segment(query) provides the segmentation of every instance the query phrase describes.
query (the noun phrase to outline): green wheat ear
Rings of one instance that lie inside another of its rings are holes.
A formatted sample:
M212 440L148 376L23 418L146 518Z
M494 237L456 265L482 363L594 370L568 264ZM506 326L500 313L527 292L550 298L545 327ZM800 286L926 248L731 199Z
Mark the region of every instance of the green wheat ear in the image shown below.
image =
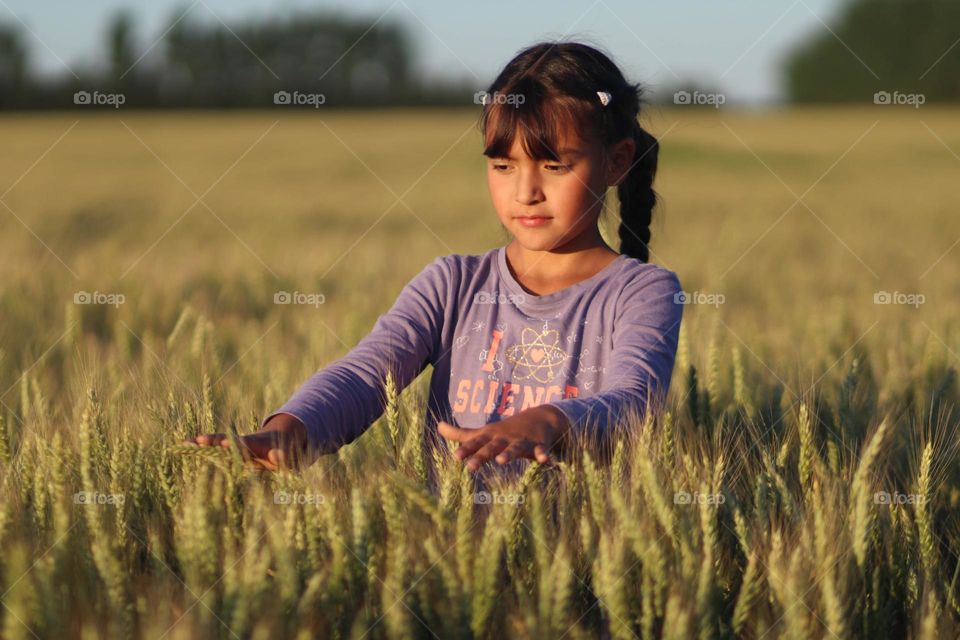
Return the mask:
M170 447L170 453L176 453L187 456L199 456L203 458L230 458L230 451L221 447L207 447L196 444L172 444Z
M170 452L176 454L211 463L230 477L237 479L249 473L256 473L256 471L246 468L241 454L236 443L228 449L217 446L207 446L180 444L171 445Z
M216 461L229 462L232 457L232 452L222 447L180 444L173 444L169 449L171 453L202 458L212 461Z

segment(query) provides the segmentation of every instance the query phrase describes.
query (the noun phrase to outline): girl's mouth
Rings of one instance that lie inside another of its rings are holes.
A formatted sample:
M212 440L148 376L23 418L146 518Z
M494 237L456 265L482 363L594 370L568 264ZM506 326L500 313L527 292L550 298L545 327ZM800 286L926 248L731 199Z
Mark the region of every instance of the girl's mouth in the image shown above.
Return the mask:
M518 217L517 219L522 226L529 228L538 227L547 224L551 218L544 216L525 216L523 217Z

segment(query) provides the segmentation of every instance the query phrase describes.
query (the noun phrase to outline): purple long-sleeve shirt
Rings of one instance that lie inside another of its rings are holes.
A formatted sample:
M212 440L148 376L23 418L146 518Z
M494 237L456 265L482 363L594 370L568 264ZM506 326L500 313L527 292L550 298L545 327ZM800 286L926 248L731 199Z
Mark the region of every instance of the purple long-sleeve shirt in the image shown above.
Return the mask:
M549 295L538 296L527 293L511 273L503 246L479 255L452 254L436 258L405 286L390 310L378 318L372 330L349 353L313 374L282 406L263 420L263 424L279 413L289 413L305 423L308 437L308 464L358 438L385 410L384 380L390 367L401 390L406 387L429 365L433 366L428 405L429 420L434 429L438 419L466 428L477 428L546 402L560 409L569 419L575 433L593 438L626 411L643 412L650 403L665 399L673 369L683 308L680 282L674 272L621 254L597 274Z

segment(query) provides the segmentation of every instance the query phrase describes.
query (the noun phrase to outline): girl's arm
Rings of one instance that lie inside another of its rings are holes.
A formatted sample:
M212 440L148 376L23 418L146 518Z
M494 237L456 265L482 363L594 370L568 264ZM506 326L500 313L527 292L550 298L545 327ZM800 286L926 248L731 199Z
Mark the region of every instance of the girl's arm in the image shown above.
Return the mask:
M678 296L682 291L677 275L666 269L658 268L624 286L617 316L614 321L611 353L603 383L598 392L592 396L568 398L548 403L562 411L570 423L566 441L599 446L607 442L610 432L625 417L643 417L649 407L660 406L666 397L673 371L684 305Z
M441 256L427 266L404 287L390 310L378 318L371 332L347 354L314 374L279 408L263 420L261 430L266 429L269 421L280 414L288 414L302 422L306 431L306 449L301 466L309 466L322 454L331 453L358 437L383 414L386 402L384 387L388 369L392 371L399 391L407 387L439 351L450 273L447 263Z

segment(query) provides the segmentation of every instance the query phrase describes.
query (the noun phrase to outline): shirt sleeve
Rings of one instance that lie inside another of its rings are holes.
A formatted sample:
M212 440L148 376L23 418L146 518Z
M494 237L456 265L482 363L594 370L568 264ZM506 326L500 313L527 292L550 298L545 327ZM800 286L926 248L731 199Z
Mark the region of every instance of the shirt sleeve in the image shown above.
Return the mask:
M562 399L549 403L562 411L571 423L570 444L599 446L608 442L610 433L626 417L643 419L648 407L659 406L666 398L673 371L683 310L681 285L675 273L664 268L658 268L625 285L619 300L612 331L612 351L602 384L595 395Z
M385 386L387 371L392 371L399 391L407 387L425 368L439 350L449 276L445 261L441 256L427 266L404 287L392 307L377 320L371 332L344 356L314 374L279 408L264 419L261 428L275 415L285 413L298 418L306 427L308 445L304 466L312 465L320 455L333 452L356 439L383 414L386 405Z

